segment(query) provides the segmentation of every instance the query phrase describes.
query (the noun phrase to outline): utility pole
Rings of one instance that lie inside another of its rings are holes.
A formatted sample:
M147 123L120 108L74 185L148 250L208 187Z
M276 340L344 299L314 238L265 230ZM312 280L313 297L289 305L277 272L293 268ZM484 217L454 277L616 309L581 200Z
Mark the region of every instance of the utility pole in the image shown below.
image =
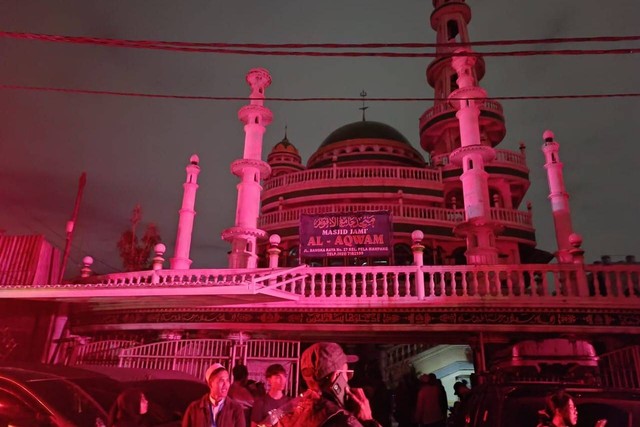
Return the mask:
M66 242L62 262L60 267L60 271L58 283L62 283L63 278L70 253L74 228L77 220L80 204L86 182L86 172L83 172L80 177L74 208L71 219L66 225Z

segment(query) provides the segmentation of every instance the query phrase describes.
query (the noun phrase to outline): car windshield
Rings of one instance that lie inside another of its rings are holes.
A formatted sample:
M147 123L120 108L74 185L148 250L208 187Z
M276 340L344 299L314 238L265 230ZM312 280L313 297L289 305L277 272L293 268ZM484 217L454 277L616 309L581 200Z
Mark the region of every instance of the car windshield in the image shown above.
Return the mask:
M58 379L49 380L30 381L29 386L33 392L55 411L62 415L67 420L78 426L84 426L91 427L95 426L106 425L107 416L104 410L101 408L76 386L69 382Z
M608 399L602 396L590 396L576 399L578 412L578 427L585 426L594 426L599 419L607 419L607 426L618 426L622 427L631 426L630 421L631 413L625 407L624 401ZM544 409L545 404L544 397L540 396L534 397L511 397L506 399L502 419L502 426L513 425L513 420L518 420L518 426L525 427L536 427L539 420L538 415L538 411Z

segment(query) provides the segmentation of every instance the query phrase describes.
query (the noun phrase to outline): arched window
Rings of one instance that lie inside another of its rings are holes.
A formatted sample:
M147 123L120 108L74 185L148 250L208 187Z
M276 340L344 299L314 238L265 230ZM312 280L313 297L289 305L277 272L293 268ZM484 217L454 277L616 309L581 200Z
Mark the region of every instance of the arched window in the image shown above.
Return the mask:
M409 245L405 244L395 244L394 247L394 265L409 265L413 264L413 256L412 251Z
M465 247L458 247L452 252L451 257L455 265L465 265L467 264L465 255L466 249Z
M457 40L455 40L459 33L458 23L455 20L451 20L447 22L447 38L449 42L455 41Z
M292 248L287 252L287 256L286 265L289 267L294 267L299 265L299 250L298 246L296 246Z

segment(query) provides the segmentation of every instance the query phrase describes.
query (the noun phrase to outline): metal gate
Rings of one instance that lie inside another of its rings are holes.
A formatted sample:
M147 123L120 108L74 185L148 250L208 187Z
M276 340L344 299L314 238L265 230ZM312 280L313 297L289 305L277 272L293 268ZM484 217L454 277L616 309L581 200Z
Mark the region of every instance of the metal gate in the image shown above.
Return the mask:
M231 370L234 357L234 348L233 341L220 339L193 339L189 340L166 341L122 349L119 356L119 367L179 371L192 375L199 379L203 379L206 370L212 363L220 363Z
M226 339L192 339L160 342L120 349L118 367L179 371L187 373L199 379L203 379L206 369L213 363L221 363L231 372L236 364L244 364L249 370L249 379L266 384L265 373L266 369L270 364L279 363L283 365L288 375L288 386L286 392L292 395L297 395L299 386L299 370L300 342L285 340L253 340L237 341Z
M237 350L236 354L242 353L244 357L242 361L247 367L249 372L249 378L257 382L262 382L266 385L265 371L269 365L277 363L281 364L287 372L287 387L284 393L293 396L298 395L299 383L299 373L300 341L257 339L255 340L249 340L241 344L237 344Z

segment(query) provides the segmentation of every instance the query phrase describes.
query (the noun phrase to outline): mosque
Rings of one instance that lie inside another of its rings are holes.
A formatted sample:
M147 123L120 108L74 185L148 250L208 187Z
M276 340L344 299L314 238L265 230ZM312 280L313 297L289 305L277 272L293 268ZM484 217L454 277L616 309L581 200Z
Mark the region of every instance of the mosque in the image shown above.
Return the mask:
M214 360L229 365L242 362L258 373L269 360L285 361L295 374L300 347L317 340L338 341L367 361L377 360L391 380L409 368L434 373L452 383L476 371L486 371L513 345L524 340L530 343L519 350L565 352L567 343L601 361L638 351L640 329L640 264L584 264L581 236L573 231L568 191L564 184L560 145L550 130L541 135L545 162L547 177L557 245L553 254L536 248L531 208L522 203L530 184L525 146L516 151L497 148L507 133L502 106L481 88L486 63L468 47L471 10L464 0L434 0L430 21L438 42L437 55L425 72L436 99L419 119L420 151L390 124L362 119L333 130L305 163L286 134L263 159L263 135L272 118L266 92L272 78L266 69L252 69L246 76L252 100L237 113L245 128L244 154L230 166L238 179L235 223L221 233L230 246L227 268L191 269L190 251L200 168L197 154L188 161L174 248L157 245L152 270L95 276L91 271L91 257L85 257L82 277L67 284L54 281L59 254L42 239L0 236L4 275L0 278L2 303L12 302L1 316L7 325L4 342L13 343L14 355L51 362L182 370L198 376ZM29 265L29 274L9 274L15 265ZM25 346L25 339L35 340L39 346Z

